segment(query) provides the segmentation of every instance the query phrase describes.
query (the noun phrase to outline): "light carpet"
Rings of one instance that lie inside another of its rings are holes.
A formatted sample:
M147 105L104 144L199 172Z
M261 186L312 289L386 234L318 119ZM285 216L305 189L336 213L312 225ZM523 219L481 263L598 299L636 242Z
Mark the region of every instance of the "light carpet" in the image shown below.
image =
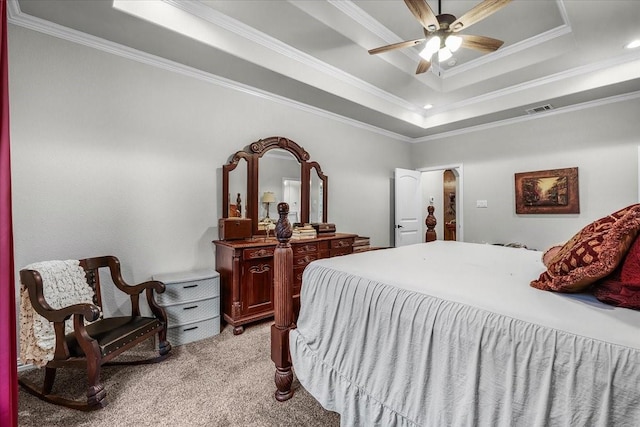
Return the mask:
M244 334L236 336L232 335L232 328L228 326L217 336L173 348L169 358L157 364L133 366L106 366L102 368L101 381L107 391L108 407L92 412L83 412L49 404L19 389L19 426L55 427L90 426L94 427L143 426L307 426L339 426L339 415L324 409L294 380L294 397L285 403L274 400L274 366L270 359L270 322L246 326ZM69 397L84 399L86 391L86 373L79 369L59 369L53 391ZM40 385L43 375L43 370L32 370L20 374ZM137 352L152 353L152 343L150 342Z

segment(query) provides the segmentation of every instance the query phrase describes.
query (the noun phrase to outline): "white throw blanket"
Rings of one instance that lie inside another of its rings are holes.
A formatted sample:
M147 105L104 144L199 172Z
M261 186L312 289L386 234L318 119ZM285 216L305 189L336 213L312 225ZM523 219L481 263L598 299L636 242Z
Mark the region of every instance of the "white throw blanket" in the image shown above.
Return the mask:
M42 277L44 298L52 308L58 309L81 303L93 303L94 290L86 283L85 272L77 260L67 260L65 261L47 261L30 264L24 268L38 271ZM37 313L31 305L27 288L23 283L21 289L21 305L20 358L23 364L31 364L41 367L54 358L55 336L53 324ZM73 332L72 318L65 322L65 333Z

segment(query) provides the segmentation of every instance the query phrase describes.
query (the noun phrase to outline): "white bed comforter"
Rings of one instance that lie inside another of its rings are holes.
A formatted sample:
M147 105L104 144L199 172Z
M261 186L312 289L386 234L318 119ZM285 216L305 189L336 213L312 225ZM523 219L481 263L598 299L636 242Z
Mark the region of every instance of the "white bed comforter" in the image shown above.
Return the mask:
M343 426L640 426L640 312L605 305L588 295L559 294L532 289L528 284L544 270L540 252L489 245L439 241L430 243L315 261L305 268L297 328L290 333L290 351L297 380L326 408L340 413Z

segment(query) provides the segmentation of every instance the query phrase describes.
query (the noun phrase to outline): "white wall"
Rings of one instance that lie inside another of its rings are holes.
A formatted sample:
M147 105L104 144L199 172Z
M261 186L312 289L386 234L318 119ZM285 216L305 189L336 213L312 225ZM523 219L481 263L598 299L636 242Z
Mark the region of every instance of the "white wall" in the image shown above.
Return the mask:
M221 213L221 167L235 151L258 139L271 136L286 136L304 147L329 178L328 221L336 223L338 231L370 236L372 245L389 246L391 215L391 181L394 168L410 166L410 146L380 134L288 105L155 67L12 25L9 26L12 169L15 257L16 271L30 262L55 259L72 259L109 254L120 257L125 278L133 283L146 280L155 274L214 266L214 249L211 241L217 238L217 220Z
M521 242L532 248L543 249L554 243L565 241L586 224L618 209L638 201L638 146L640 142L640 123L637 118L640 107L640 97L630 97L626 100L561 114L554 114L531 120L412 145L413 168L419 168L456 163L464 164L464 240L472 242ZM514 173L570 167L579 167L580 214L559 215L515 215ZM488 200L488 208L476 208L476 200Z

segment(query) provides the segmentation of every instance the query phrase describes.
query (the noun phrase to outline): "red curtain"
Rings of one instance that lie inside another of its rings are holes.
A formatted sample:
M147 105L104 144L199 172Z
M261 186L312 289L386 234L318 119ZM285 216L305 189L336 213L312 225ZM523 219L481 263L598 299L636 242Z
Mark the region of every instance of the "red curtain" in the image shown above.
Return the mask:
M0 99L0 273L0 426L17 426L17 403L18 399L17 382L16 319L12 221L9 121L8 66L7 43L7 5L6 0L0 0Z

